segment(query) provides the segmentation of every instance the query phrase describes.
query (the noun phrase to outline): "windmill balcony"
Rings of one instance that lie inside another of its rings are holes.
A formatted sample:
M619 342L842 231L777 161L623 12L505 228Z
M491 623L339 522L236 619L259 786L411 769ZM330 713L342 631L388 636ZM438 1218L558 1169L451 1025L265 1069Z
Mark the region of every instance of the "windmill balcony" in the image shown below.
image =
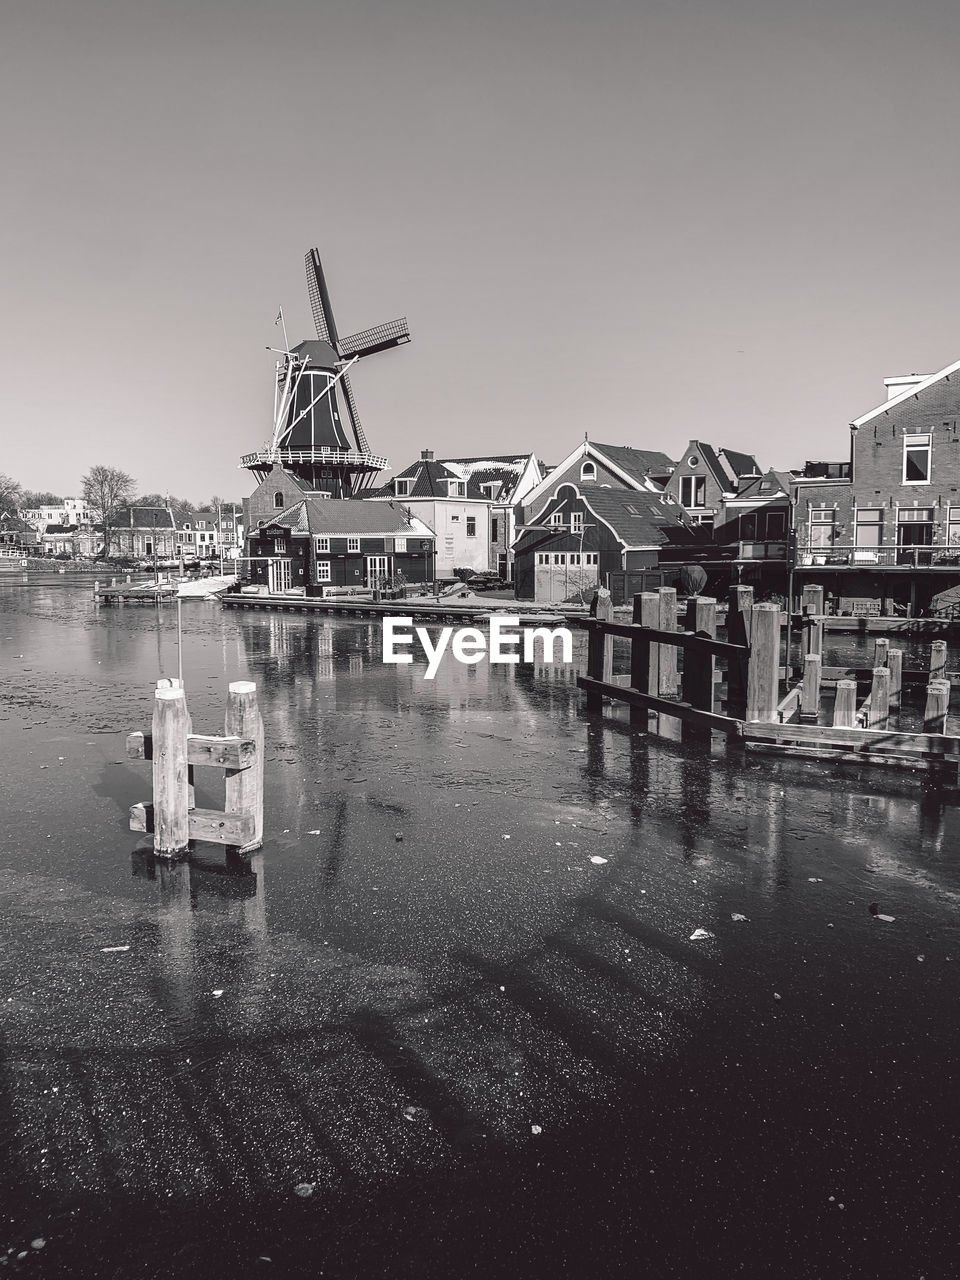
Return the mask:
M327 448L312 450L294 450L278 448L270 448L246 455L241 458L240 466L248 468L259 466L305 464L317 463L334 466L341 465L357 469L372 470L380 470L388 467L388 461L385 457L355 450L338 450Z

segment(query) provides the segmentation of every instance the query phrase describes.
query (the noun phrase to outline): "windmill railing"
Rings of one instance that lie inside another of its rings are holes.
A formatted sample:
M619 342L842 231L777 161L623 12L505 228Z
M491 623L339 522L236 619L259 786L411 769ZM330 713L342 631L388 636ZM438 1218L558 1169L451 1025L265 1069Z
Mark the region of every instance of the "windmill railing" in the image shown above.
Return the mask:
M277 448L269 448L245 455L241 458L241 467L248 467L277 464L281 465L318 463L325 465L345 465L372 470L380 470L388 467L388 461L385 457L355 450L338 450L327 448L308 450L296 450Z

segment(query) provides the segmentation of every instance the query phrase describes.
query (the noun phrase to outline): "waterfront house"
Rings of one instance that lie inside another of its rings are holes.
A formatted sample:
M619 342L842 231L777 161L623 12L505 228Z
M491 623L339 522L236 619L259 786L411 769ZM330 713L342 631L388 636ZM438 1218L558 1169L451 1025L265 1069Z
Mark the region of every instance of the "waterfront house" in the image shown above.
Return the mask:
M367 500L400 502L437 534L437 577L451 577L457 568L497 572L508 582L513 576L512 546L516 535L516 507L542 479L540 464L533 454L435 459L433 450L424 449L419 459L395 476L388 484L364 496Z
M884 379L888 399L850 423L850 460L834 464L810 463L794 481L796 541L795 582L823 583L837 612L859 615L896 614L918 615L937 608L937 598L960 584L960 360L929 376L916 374Z
M724 510L726 502L737 499L744 481L760 478L761 473L755 457L726 448L717 448L700 440L690 440L679 462L665 485L665 489L686 511L691 522L712 529L715 524L727 522Z
M20 515L32 525L40 535L44 533L48 526L74 526L78 528L91 528L91 518L88 506L83 497L68 497L57 502L39 507L21 510Z
M244 575L246 583L265 586L274 594L300 589L307 595L322 595L325 586L370 588L403 582L421 584L434 578L434 536L432 530L397 503L301 497L285 509L269 514L249 529Z
M544 602L587 599L598 584L610 587L617 603L641 590L675 581L680 573L676 567L666 576L661 568L661 551L679 542L687 542L697 531L677 501L661 490L600 486L584 487L572 482L560 482L536 517L524 525L514 546L517 597Z
M560 484L570 482L582 490L605 489L621 489L658 493L665 488L677 465L665 454L659 451L594 443L586 438L557 465L545 473L543 479L522 497L521 522L534 522L552 498Z
M100 543L100 537L91 526L80 526L73 524L48 524L44 529L40 538L43 556L54 557L88 558L94 555Z
M0 557L7 559L19 559L26 556L39 554L39 536L33 524L15 512L9 511L0 511Z
M172 559L177 555L176 526L172 511L168 508L131 505L115 511L109 522L109 546L104 548L105 555L128 558L149 558Z

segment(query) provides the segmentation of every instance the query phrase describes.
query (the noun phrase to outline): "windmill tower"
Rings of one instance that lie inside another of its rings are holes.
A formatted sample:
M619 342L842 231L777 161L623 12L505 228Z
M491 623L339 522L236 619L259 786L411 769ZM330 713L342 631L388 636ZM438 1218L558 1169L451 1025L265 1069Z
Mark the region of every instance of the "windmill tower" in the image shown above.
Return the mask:
M371 453L361 424L348 372L358 360L411 341L405 317L343 338L339 337L318 250L313 248L305 257L308 292L318 337L302 341L277 363L273 435L269 447L241 458L241 466L250 469L261 482L276 465L298 476L316 491L333 498L351 498L371 486L378 471L387 466L387 459Z

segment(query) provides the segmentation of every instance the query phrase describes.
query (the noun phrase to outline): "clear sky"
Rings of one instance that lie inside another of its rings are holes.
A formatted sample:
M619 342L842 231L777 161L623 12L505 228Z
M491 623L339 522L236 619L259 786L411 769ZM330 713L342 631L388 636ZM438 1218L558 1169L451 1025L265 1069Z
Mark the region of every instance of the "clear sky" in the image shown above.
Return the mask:
M302 255L319 246L342 333L407 314L414 342L360 363L353 380L369 442L399 470L425 447L453 455L531 449L555 463L583 437L679 453L691 436L755 453L765 466L847 455L847 422L884 400L884 376L936 370L960 357L954 253L960 194L955 128L960 115L960 5L946 0L482 0L25 0L4 10L0 100L3 165L0 368L1 468L29 487L73 493L91 463L127 469L146 491L238 497L252 487L237 461L271 435L274 319L282 302L291 342L312 334Z

